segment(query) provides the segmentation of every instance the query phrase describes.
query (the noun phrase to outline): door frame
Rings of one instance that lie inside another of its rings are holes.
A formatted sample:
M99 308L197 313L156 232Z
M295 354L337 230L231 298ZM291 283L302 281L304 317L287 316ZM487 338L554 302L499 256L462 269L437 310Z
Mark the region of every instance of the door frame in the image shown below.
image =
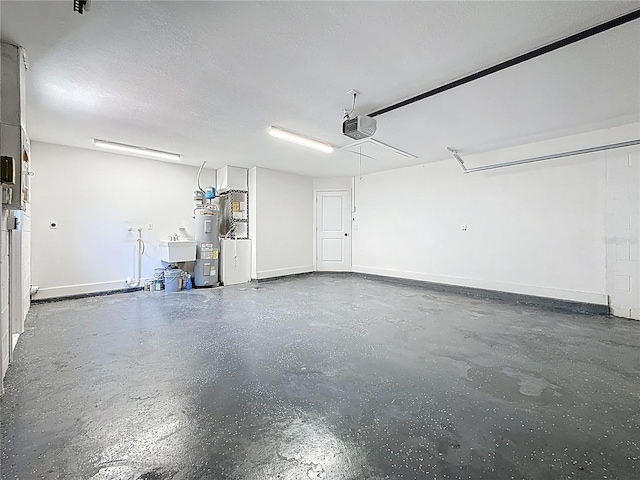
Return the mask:
M8 233L9 245L9 282L8 280L9 291L10 347L10 361L13 361L13 352L17 343L18 338L24 331L24 307L23 303L24 297L23 285L24 277L23 248L24 237L23 236L23 227L24 215L22 211L18 210L11 213L17 220L16 229L10 229Z
M318 205L318 201L320 194L329 193L345 193L347 197L349 218L348 227L349 240L348 241L350 253L349 264L345 272L349 272L352 271L353 261L353 240L352 225L353 221L352 200L352 191L349 189L344 189L326 188L324 189L318 189L314 190L313 209L313 261L314 271L318 271L318 247L317 243L318 237L318 223L317 219Z

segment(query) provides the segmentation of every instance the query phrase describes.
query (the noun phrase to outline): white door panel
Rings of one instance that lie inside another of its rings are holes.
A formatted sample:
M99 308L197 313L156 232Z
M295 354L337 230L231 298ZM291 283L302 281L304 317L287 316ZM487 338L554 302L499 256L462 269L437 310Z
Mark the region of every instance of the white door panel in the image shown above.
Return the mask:
M344 225L342 207L343 200L341 197L327 196L322 196L322 205L323 209L322 216L321 229L325 232L342 232Z
M343 262L343 240L339 239L334 239L324 238L322 241L322 258L324 262Z

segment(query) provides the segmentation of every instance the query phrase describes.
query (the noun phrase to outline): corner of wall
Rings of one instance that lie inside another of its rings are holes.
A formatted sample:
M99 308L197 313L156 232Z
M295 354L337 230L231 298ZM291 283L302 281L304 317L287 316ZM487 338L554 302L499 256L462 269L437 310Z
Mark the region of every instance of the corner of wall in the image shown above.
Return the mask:
M8 209L2 208L0 219L0 375L0 379L3 379L9 364L11 341L9 310L9 270L10 266L9 249L9 233L7 227L7 220L9 213Z
M258 213L257 204L257 167L249 168L248 175L249 203L249 235L251 242L251 279L257 279L257 263L256 259L257 243L257 217Z

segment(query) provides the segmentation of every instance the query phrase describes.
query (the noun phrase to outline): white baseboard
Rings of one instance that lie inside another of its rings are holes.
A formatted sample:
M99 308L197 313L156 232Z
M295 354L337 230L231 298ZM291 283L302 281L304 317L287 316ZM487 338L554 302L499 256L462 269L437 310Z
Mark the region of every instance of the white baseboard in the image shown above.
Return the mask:
M280 269L257 271L256 277L258 280L283 276L297 274L313 272L314 270L313 265L303 266Z
M101 282L83 284L59 286L53 287L40 287L38 293L31 297L36 300L61 297L110 291L130 288L130 287L125 280ZM145 279L143 279L139 286L144 286Z
M599 305L608 305L608 296L604 294L535 286L505 283L459 277L454 277L416 272L361 266L352 266L353 272L430 282L449 285L466 287L542 297Z
M615 316L620 317L636 320L640 320L640 308L626 307L617 306L613 304L610 306L611 310L611 314Z

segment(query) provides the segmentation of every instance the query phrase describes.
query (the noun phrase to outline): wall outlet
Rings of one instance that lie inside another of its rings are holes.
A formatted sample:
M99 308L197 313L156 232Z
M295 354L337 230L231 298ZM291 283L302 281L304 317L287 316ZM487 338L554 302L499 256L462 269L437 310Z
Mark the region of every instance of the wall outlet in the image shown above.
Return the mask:
M153 230L153 223L149 223L148 226L148 230Z
M56 222L50 222L49 227L51 229L57 229L57 225L58 226Z
M463 224L461 229L463 230L461 231L467 231L467 224Z

